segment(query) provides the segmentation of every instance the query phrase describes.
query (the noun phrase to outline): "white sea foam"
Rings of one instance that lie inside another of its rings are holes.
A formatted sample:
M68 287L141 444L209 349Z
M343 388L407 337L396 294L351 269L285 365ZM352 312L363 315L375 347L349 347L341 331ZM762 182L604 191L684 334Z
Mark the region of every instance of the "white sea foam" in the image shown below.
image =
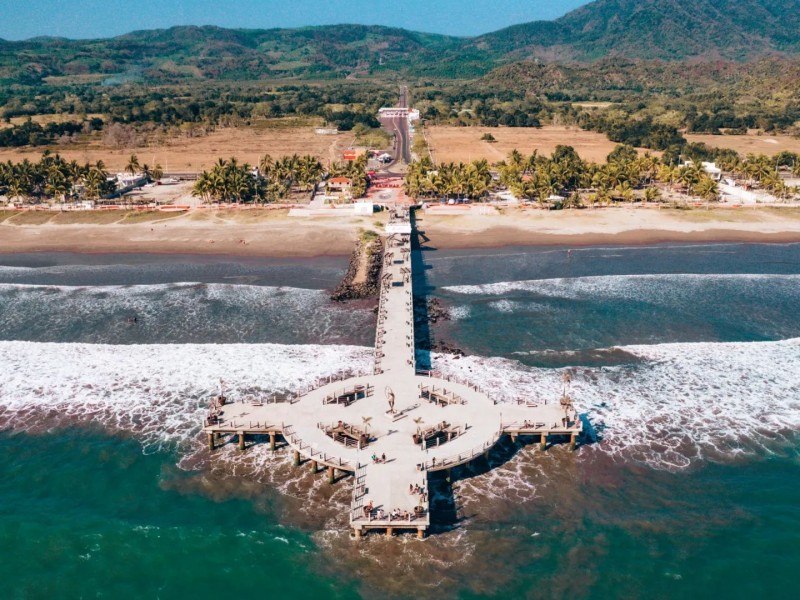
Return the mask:
M218 283L207 283L187 281L161 284L88 286L47 285L20 283L6 283L0 284L0 293L7 293L15 291L29 292L38 291L65 294L63 295L78 294L100 297L113 297L122 301L127 298L166 292L196 292L201 289L209 299L226 300L234 293L237 299L244 295L246 299L253 299L263 297L283 296L289 294L296 294L306 296L324 296L328 293L322 290L284 286L270 286Z
M739 290L743 284L752 283L758 286L768 281L772 285L786 285L795 289L800 283L800 275L754 274L650 274L646 275L620 275L514 281L477 285L446 286L441 289L465 295L501 296L515 291L528 292L550 297L582 298L589 297L640 298L644 295L650 297L668 295L672 297L690 292L698 286L705 286L710 282L736 285Z
M112 430L130 432L141 440L146 449L177 448L184 451L193 449L210 396L218 391L222 379L232 396L298 389L321 377L340 372L367 370L370 365L370 350L362 347L325 345L296 346L269 344L239 345L139 345L127 346L17 342L0 342L0 418L7 426L21 431L37 427L43 416L69 421L95 422Z
M204 447L198 435L206 403L223 378L232 395L300 388L317 378L343 371L369 370L371 350L363 347L322 345L293 346L269 344L241 345L151 345L125 346L15 342L0 342L0 425L23 431L53 422L89 422L134 435L148 452L159 449L177 450L184 457L195 455ZM583 451L608 453L620 459L641 461L660 468L683 468L699 460L728 460L739 455L779 449L800 427L800 338L776 342L671 344L619 348L639 358L637 365L572 369L572 397L599 441ZM445 372L463 375L504 398L532 397L552 401L560 396L563 370L533 368L509 359L472 357L458 359L435 354L433 366ZM267 452L256 450L243 459L226 450L220 454L240 463L244 473L270 460Z
M522 307L521 303L511 301L503 299L504 300L493 301L488 304L495 310L499 312L511 313L517 311Z
M571 393L578 407L596 433L599 443L589 447L625 459L633 459L664 468L683 468L698 460L726 460L761 450L772 451L793 438L800 426L800 338L776 342L667 344L650 346L626 346L619 348L643 361L633 366L569 369L572 374ZM433 366L445 372L466 376L485 388L509 398L526 397L554 400L561 394L563 370L539 369L501 358L466 357L456 360L437 355Z
M448 315L451 320L464 320L469 318L472 311L470 305L459 305L448 308Z

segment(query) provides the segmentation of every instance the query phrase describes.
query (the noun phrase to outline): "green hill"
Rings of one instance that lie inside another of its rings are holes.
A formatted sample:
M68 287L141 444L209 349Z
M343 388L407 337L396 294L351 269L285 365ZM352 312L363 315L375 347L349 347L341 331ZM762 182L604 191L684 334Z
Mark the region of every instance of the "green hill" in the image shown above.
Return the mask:
M476 38L473 43L491 53L520 58L537 57L552 60L594 60L606 57L620 57L634 59L682 60L688 58L745 60L775 52L800 53L800 0L598 0L575 10L551 23L536 22L515 26Z
M0 41L0 83L35 84L48 77L116 82L134 80L169 83L196 80L318 79L373 76L471 78L520 60L538 59L547 62L587 62L606 58L678 60L749 60L770 54L800 54L800 0L597 0L553 21L522 24L471 39L414 32L389 27L350 25L262 30L237 30L214 27L185 27L135 32L109 39L77 41L58 38L36 38L21 42Z

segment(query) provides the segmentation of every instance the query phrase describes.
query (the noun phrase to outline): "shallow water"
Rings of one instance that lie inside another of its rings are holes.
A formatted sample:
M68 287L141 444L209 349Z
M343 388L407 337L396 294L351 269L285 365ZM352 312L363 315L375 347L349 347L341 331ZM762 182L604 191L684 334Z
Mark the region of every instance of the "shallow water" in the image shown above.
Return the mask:
M800 245L697 245L653 248L513 249L422 253L429 269L417 284L441 299L454 318L434 325L432 335L468 350L466 359L418 353L441 370L465 375L507 397L557 398L565 369L572 374L571 392L590 432L577 454L559 445L542 454L526 439L499 445L486 462L456 471L452 484L438 479L431 488L437 516L433 535L423 543L404 536L390 540L374 535L358 546L349 540L346 519L350 480L333 485L293 468L287 452L254 445L242 456L231 444L209 456L199 435L202 410L222 378L233 396L298 389L318 376L368 368L374 316L368 303L358 308L331 305L326 298L347 265L339 259L266 261L172 257L90 257L50 255L0 257L0 445L4 459L0 465L0 573L11 597L175 597L268 590L298 597L340 596L443 597L740 597L787 592L800 565L800 514L795 508L800 486L800 336L796 316Z

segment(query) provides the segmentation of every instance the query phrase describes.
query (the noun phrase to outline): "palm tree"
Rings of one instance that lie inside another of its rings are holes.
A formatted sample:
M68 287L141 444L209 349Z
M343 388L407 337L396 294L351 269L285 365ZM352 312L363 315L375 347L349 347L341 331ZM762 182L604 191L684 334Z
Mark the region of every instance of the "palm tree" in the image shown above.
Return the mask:
M134 154L132 154L129 159L125 169L128 172L132 175L136 174L140 169L140 165L137 156Z
M660 191L657 187L653 186L648 186L644 191L644 196L645 202L654 202L658 201L661 195Z
M91 200L95 200L99 198L103 184L106 180L106 176L101 170L93 166L84 178L84 183L87 199Z
M56 169L54 174L48 177L47 183L45 189L46 195L54 199L59 199L63 202L64 198L67 193L69 188L66 180L61 172Z
M520 152L513 148L509 155L509 162L517 168L522 168L524 159L523 156Z
M716 181L709 177L704 177L693 186L693 192L707 201L714 201L718 199L719 195L719 189Z
M161 179L164 175L164 171L162 167L159 163L156 163L152 170L152 176L155 181L160 181Z
M634 198L634 191L629 182L624 181L617 185L614 190L615 195L625 202L632 202Z
M9 181L8 186L8 198L13 200L21 198L26 195L26 190L23 181L16 177L14 177Z
M701 166L694 164L681 167L678 172L677 181L683 184L687 190L690 190L703 179L705 173Z

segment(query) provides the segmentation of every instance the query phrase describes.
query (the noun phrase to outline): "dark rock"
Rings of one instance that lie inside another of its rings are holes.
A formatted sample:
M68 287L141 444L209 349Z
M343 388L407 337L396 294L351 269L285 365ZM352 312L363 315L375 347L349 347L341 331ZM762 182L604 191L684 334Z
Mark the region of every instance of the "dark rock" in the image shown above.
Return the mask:
M379 295L380 278L382 269L384 249L382 239L378 238L371 242L359 241L350 260L348 268L342 282L335 288L330 297L332 301L342 302L373 297ZM366 282L358 284L353 283L358 271L364 253L368 254L366 258L368 262Z

